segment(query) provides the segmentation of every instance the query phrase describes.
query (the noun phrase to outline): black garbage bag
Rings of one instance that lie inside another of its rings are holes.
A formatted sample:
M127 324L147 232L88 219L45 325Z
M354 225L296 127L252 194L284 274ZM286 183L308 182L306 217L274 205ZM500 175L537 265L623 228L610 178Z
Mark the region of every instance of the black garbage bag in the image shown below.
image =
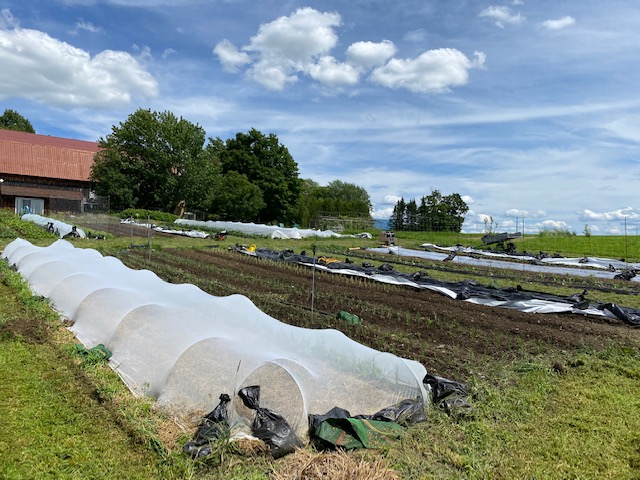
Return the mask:
M426 415L424 409L424 403L421 397L416 399L406 399L396 404L383 409L370 416L371 419L376 420L392 422L405 426L426 421Z
M470 393L466 385L456 381L447 379L427 373L422 382L429 386L432 392L432 401L434 405L445 410L449 414L459 413L462 414L468 413L473 409L469 401Z
M340 407L335 406L325 414L309 414L308 416L310 431L313 432L319 427L322 422L331 418L336 418L343 419L350 418L351 416L350 412Z
M303 443L297 436L284 417L268 409L260 407L259 403L260 391L260 386L255 385L243 388L238 393L246 407L255 410L256 414L252 426L252 431L255 436L265 442L270 448L273 458L276 459L293 452L296 447L302 447Z
M210 454L211 450L209 443L213 440L221 439L229 428L228 421L228 411L227 409L230 398L228 394L222 393L219 398L220 402L213 410L202 419L191 441L186 443L183 448L184 452L194 458L202 457Z

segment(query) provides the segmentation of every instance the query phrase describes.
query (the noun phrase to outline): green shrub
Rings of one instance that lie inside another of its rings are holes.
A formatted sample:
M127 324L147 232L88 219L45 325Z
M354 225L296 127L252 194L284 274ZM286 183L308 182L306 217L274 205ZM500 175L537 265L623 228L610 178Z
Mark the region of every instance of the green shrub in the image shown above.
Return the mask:
M543 237L575 237L577 233L571 232L565 228L565 229L557 227L555 228L550 228L546 227L539 230L538 236Z
M127 218L131 217L136 220L146 220L148 219L159 222L174 223L178 216L170 213L158 211L139 209L126 209L120 213L120 218Z

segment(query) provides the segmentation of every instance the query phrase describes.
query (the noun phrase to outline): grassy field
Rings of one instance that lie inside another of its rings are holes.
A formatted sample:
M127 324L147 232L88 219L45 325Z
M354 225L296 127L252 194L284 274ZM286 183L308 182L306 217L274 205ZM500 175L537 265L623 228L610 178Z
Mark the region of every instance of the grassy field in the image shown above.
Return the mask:
M634 235L605 236L563 235L553 235L546 232L541 232L537 234L527 234L513 241L517 253L528 252L536 254L542 251L550 255L557 254L567 257L580 257L587 256L617 259L625 259L630 262L640 262L640 236ZM459 244L479 248L486 248L481 239L484 234L459 234L443 232L397 232L396 236L402 246L409 248L416 248L425 243L432 243L438 245L454 245Z
M593 478L640 479L640 353L637 347L611 344L601 350L583 349L532 355L529 351L515 358L478 357L470 385L474 394L472 415L450 416L439 410L429 410L427 422L408 428L399 440L380 450L352 452L324 478L377 478L430 479L485 478L588 479ZM134 397L111 369L101 362L88 361L76 353L74 340L44 299L33 296L19 276L0 261L0 416L0 478L15 479L66 478L100 479L107 478L156 479L173 478L248 479L320 478L301 473L302 466L293 464L297 454L275 461L258 452L249 452L225 441L216 446L215 453L204 462L188 460L180 448L193 432L179 427L154 407L151 399ZM170 248L202 248L203 240L178 237L148 239L133 237L78 242L106 253L120 252L149 240L157 252ZM57 239L43 230L0 212L0 249L18 236L37 244L48 245ZM307 240L290 243L280 240L232 237L220 248L238 242L276 248L311 249L314 245L323 252L342 252L354 243L340 240ZM589 237L595 250L583 251L586 246L560 242L581 239L571 236L544 250L574 256L611 256L604 252L624 247L624 239ZM451 237L417 234L399 234L402 245L412 248L424 243L479 245L479 236ZM537 288L560 289L570 281L560 277L554 285L536 283ZM459 279L470 272L442 271L443 278ZM511 281L484 277L481 271L471 272L480 281ZM375 239L359 241L359 246L377 246ZM307 466L318 459L308 450ZM525 243L528 247L535 239L527 237ZM93 225L91 217L83 225Z

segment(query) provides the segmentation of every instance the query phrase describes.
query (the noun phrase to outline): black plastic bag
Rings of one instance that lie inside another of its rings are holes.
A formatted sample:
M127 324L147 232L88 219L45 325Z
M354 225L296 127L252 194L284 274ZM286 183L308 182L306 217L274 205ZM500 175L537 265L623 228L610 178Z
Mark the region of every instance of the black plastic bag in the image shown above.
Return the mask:
M422 398L415 399L406 399L396 404L382 409L369 417L373 420L378 420L392 422L406 426L426 421L426 415L424 409L424 404Z
M343 419L350 418L351 416L350 412L342 408L336 406L324 414L309 414L308 416L310 431L313 432L318 428L321 423L328 419L333 418Z
M422 382L430 387L432 392L432 401L434 405L445 410L448 414L459 413L467 413L471 411L472 407L468 400L470 393L466 385L462 383L427 373Z
M192 440L184 445L183 451L193 458L197 458L205 456L211 453L209 443L213 440L221 439L229 428L228 421L228 413L227 408L230 401L230 396L224 393L219 396L220 401L218 405L208 414L203 418L198 427Z
M298 438L284 417L268 409L259 407L260 387L256 385L243 388L238 393L246 407L255 410L256 414L252 426L252 431L255 436L266 443L270 448L272 456L276 459L294 451L295 447L302 447L303 443Z

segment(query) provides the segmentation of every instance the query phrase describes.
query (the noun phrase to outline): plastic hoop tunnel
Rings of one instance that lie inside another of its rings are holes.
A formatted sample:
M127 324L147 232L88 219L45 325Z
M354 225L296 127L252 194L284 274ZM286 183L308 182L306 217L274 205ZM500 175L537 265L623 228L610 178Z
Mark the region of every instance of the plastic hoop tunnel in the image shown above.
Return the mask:
M375 350L353 341L339 331L307 329L285 324L262 312L245 296L215 297L192 285L176 285L165 282L152 272L145 270L132 270L113 257L105 257L95 250L76 248L66 240L59 240L47 247L37 247L21 238L8 244L2 255L28 282L33 292L49 298L54 308L72 324L70 328L85 346L90 347L103 343L113 354L110 364L133 392L153 396L160 405L178 416L188 417L212 409L221 393L233 395L247 385L262 385L261 404L285 417L301 438L308 432L307 414L322 414L338 405L356 414L368 415L409 398L426 397L422 381L427 371L420 363ZM233 401L229 413L233 425L249 425L253 414L238 401Z

